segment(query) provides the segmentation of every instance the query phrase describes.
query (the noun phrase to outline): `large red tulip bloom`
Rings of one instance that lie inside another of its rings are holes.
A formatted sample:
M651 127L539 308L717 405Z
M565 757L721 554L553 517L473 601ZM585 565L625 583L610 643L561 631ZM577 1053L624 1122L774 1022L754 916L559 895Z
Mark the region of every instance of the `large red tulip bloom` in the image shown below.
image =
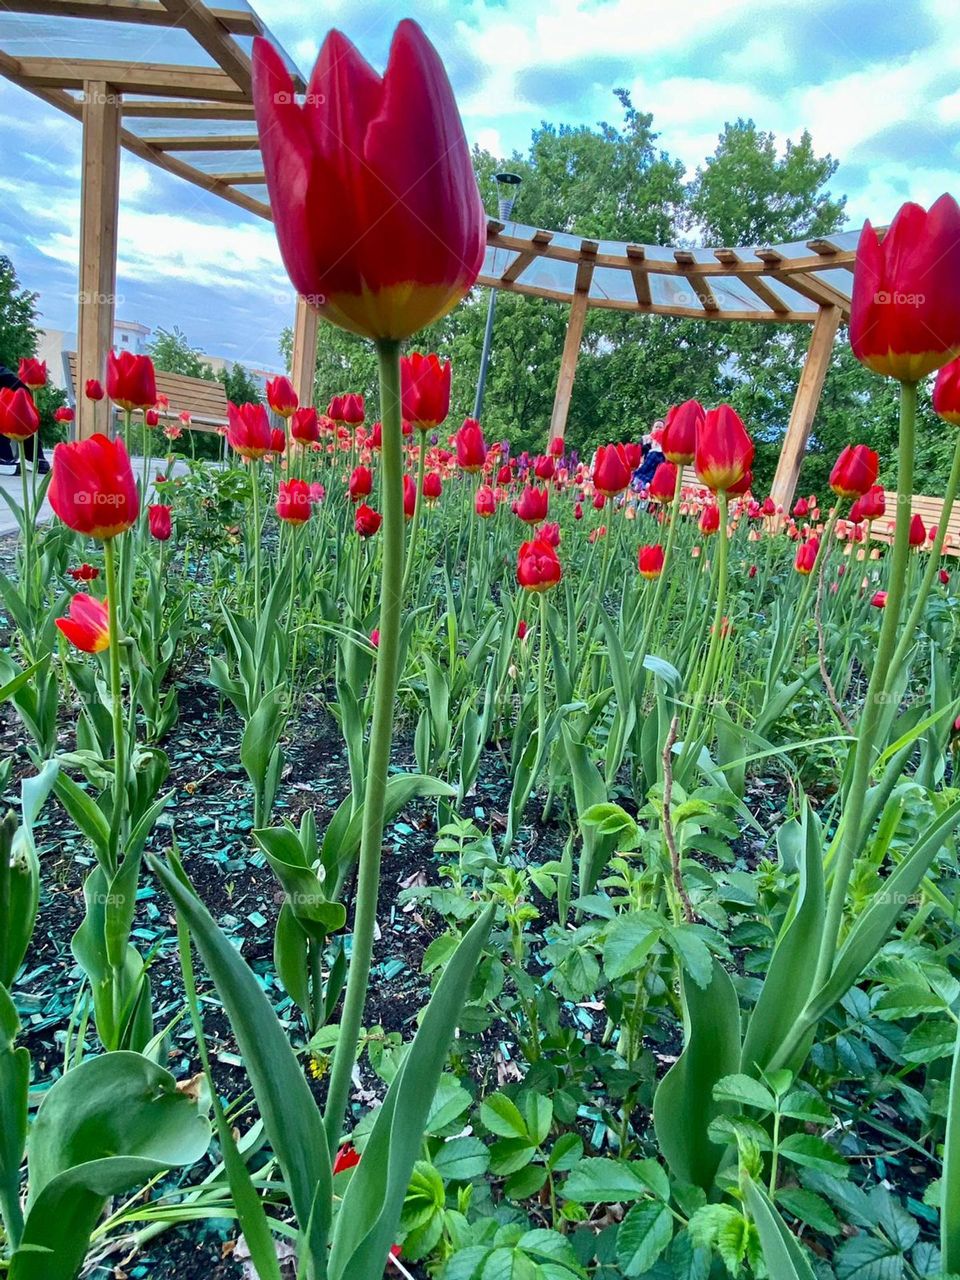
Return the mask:
M84 594L77 594L71 598L68 610L68 616L55 619L55 625L78 650L90 653L99 653L108 648L110 641L107 602Z
M476 420L467 418L456 434L455 440L456 444L457 464L461 470L473 473L481 471L486 463L487 448L480 425Z
M688 465L694 461L697 433L703 422L705 415L704 407L695 398L669 408L661 436L660 448L667 460L681 466Z
M262 458L273 449L272 431L266 407L258 403L250 403L238 405L228 402L228 422L227 439L230 446L241 456L253 460Z
M679 480L679 471L677 465L672 462L664 461L658 465L649 485L648 495L651 500L662 502L671 502L675 496Z
M515 507L516 513L521 521L531 524L539 524L546 519L549 502L549 489L538 489L532 486L528 486L523 489Z
M534 460L534 473L538 479L546 481L552 480L556 472L556 466L555 459L550 454L537 456Z
M865 223L858 243L851 302L850 341L855 356L873 372L908 382L917 381L952 361L960 352L960 208L951 196L944 194L926 211L914 202L902 205L881 241L869 221Z
M172 509L169 505L161 504L150 504L148 508L148 517L150 534L156 541L166 541L171 537L172 529Z
M279 482L278 496L275 506L277 517L288 524L301 525L309 520L312 512L311 489L309 483L301 479L294 478Z
M139 513L139 498L127 450L121 438L112 440L99 433L81 441L57 444L54 450L48 500L56 515L74 531L104 541L123 533L134 524Z
M111 351L107 358L107 396L123 410L145 409L154 406L157 401L157 393L154 366L149 356L123 351L118 354Z
M819 548L819 542L816 537L812 537L807 541L802 543L798 546L795 558L795 569L802 575L807 576L812 572L815 566Z
M480 273L486 245L486 222L469 151L449 81L437 54L417 24L405 19L395 31L385 75L380 77L341 32L331 31L322 47L302 106L297 102L291 77L279 54L262 37L255 41L253 60L254 100L266 176L282 256L294 287L336 325L373 339L405 339L446 313L465 295Z
M960 426L960 359L956 359L945 365L939 370L932 394L932 405L935 411L940 417L954 425Z
M349 497L353 502L357 502L371 494L373 485L373 478L371 470L367 466L357 465L351 474L348 484Z
M319 440L319 421L317 411L314 407L307 406L296 409L290 417L290 432L293 439L302 444L313 444Z
M755 451L754 445L740 417L730 405L722 404L707 412L697 432L694 461L697 477L713 492L733 490L750 473Z
M638 570L641 576L649 580L659 577L663 570L665 557L664 548L659 544L642 546L638 550Z
M417 351L401 359L401 383L402 417L421 431L432 431L446 420L449 413L451 388L451 361L441 362L436 354L423 355Z
M28 391L22 388L0 388L0 435L16 441L26 440L37 433L40 423L39 415L32 397Z
M538 539L521 544L518 555L517 580L520 586L529 591L544 591L558 584L562 577L562 568L555 550L548 542Z
M355 515L355 530L362 538L369 538L376 534L382 523L382 514L362 503L357 509Z
M699 528L701 533L707 536L714 534L719 530L720 518L719 506L712 503L704 507L699 519Z
M622 444L614 445L599 446L592 477L595 490L609 499L623 492L629 485L632 473Z
M47 381L47 367L45 362L32 358L23 358L19 361L18 378L29 390L36 390L46 385Z
M848 445L841 452L831 472L829 483L833 491L840 497L855 498L864 495L875 485L879 469L879 458L875 451L864 445Z
M266 392L268 404L275 413L285 418L289 418L297 409L299 405L299 398L292 384L288 378L282 375L278 375L266 383Z

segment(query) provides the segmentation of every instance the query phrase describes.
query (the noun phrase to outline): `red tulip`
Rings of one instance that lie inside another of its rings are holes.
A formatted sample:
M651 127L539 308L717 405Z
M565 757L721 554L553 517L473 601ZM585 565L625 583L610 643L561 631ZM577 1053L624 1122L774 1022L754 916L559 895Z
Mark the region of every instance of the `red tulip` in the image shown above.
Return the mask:
M487 450L480 424L473 419L467 418L455 435L457 463L461 470L472 473L481 472L486 462Z
M593 509L602 511L605 507L607 500L605 496L601 493L596 493L593 498Z
M108 603L84 594L76 594L71 598L68 610L68 616L55 619L55 625L76 648L84 652L99 653L110 647Z
M940 417L954 425L960 426L960 359L955 359L941 368L938 373L932 395L932 405L934 410Z
M296 409L290 417L290 433L292 438L302 444L313 444L319 440L319 421L317 411L313 406L305 406Z
M86 379L84 393L86 398L94 402L101 401L104 397L104 389L100 381L96 379Z
M406 520L411 520L415 514L416 502L416 485L412 476L404 473L403 480L403 502L404 516Z
M842 497L854 498L866 494L876 482L879 468L879 461L877 453L865 445L848 445L841 452L831 472L829 483L834 492Z
M280 481L275 508L278 518L292 525L302 525L309 520L312 512L310 484L301 479L294 478Z
M288 378L282 375L278 375L266 383L265 387L268 405L277 414L285 418L289 417L297 410L299 403L299 398L292 384Z
M920 514L914 513L911 518L909 529L909 546L917 548L922 547L926 540L926 529Z
M442 483L440 475L435 472L430 472L424 475L422 490L423 497L428 501L433 502L440 498L442 491Z
M374 628L370 634L370 642L373 648L379 648L380 633L378 628ZM337 1171L335 1166L334 1171L335 1173Z
M882 590L876 591L871 600L871 604L875 607L883 609L887 602L887 592Z
M68 574L76 581L91 581L97 579L100 575L100 569L84 562L79 567L67 570Z
M351 425L357 425L363 422L365 417L365 405L363 396L355 393L333 397L328 405L327 415L336 422Z
M332 1171L334 1175L354 1167L359 1164L361 1157L356 1151L350 1143L347 1143L338 1150L333 1164ZM377 639L379 642L379 635L377 632Z
M647 579L655 579L661 575L664 565L664 548L659 544L642 546L638 550L638 569L641 576Z
M705 415L703 407L697 400L691 399L679 405L671 407L667 414L661 437L661 449L666 459L678 465L688 465L693 462L695 457L697 432L701 428Z
M659 464L650 482L648 495L651 500L662 502L671 502L675 496L679 480L679 473L677 465L672 462L665 462Z
M154 365L149 356L123 351L118 354L110 351L107 358L107 394L114 403L126 410L143 409L153 406L157 401Z
M949 584L950 576L947 570L941 568L938 573L938 577L941 584L945 586Z
M583 518L583 513L582 504L579 502L575 504L574 511L574 519L578 521Z
M855 357L876 373L913 383L952 361L960 352L960 208L950 195L942 195L927 212L918 204L906 203L899 209L881 242L869 221L865 223L858 243L851 300L850 341Z
M807 500L802 497L795 503L792 513L794 518L799 519L805 518L808 514L810 509Z
M486 242L486 219L453 93L439 58L417 24L405 19L395 31L385 76L378 76L341 32L331 31L322 47L302 106L298 103L289 71L280 55L262 37L255 40L253 62L254 100L267 182L282 257L295 288L336 325L374 339L405 339L448 312L473 285L482 266Z
M706 413L697 432L694 463L698 479L714 492L736 490L750 471L755 453L754 445L740 417L730 405L723 404Z
M373 478L371 470L366 466L358 465L351 474L348 484L349 497L354 503L371 495L373 484Z
M795 569L802 575L809 575L814 569L819 549L819 541L815 536L798 546L795 559Z
M505 463L500 468L497 474L497 483L502 486L509 485L513 479L513 466L509 463Z
M560 545L561 537L561 533L559 524L555 522L546 522L536 532L536 539L547 543L555 548Z
M47 498L56 515L74 531L104 541L121 534L134 524L139 513L139 497L126 448L121 438L112 440L99 433L81 441L57 444L54 450L51 480Z
M74 410L68 406L60 406L55 409L53 416L54 420L65 424L69 424L73 422L75 418Z
M564 440L562 436L556 436L550 440L548 448L549 455L555 458L559 458L563 456L565 448Z
M629 486L632 472L626 457L623 445L605 445L598 449L593 472L593 482L595 490L606 497L611 498L623 492Z
M562 568L554 548L548 543L541 540L534 540L522 544L518 552L517 579L520 586L529 591L544 591L558 584L562 576Z
M425 355L415 352L401 360L402 415L404 419L410 422L422 431L434 430L445 421L449 413L451 386L451 365L449 360L441 363L437 354Z
M641 445L636 443L625 443L623 447L626 460L632 474L641 464L643 459L643 454Z
M753 564L749 567L748 574L748 578L752 579L756 577L757 573L757 564Z
M362 538L369 538L376 534L382 523L382 515L364 503L357 508L355 515L355 530Z
M478 517L485 518L491 517L496 514L497 502L494 490L489 485L480 485L476 491L475 502L475 510Z
M554 477L556 469L555 459L549 455L540 455L534 461L534 472L537 478L545 481L549 481Z
M39 415L30 392L22 388L6 388L0 388L0 435L12 440L23 441L35 435L39 428L40 422Z
M753 479L752 471L748 470L741 478L733 483L727 491L728 497L741 496L747 495L751 492ZM758 504L757 504L757 519L762 515Z
M32 358L23 358L19 361L18 378L30 391L36 390L46 385L47 381L47 370L46 363Z
M546 488L540 489L527 485L522 491L515 507L516 513L520 520L529 524L540 524L546 519L549 502L549 492Z
M588 542L591 544L595 543L597 540L606 536L607 530L606 525L601 525L591 531L588 536Z
M166 541L171 537L172 529L172 507L162 504L150 504L148 508L148 518L150 534L156 541Z
M870 521L884 517L886 507L885 493L883 487L875 484L863 495L858 499L862 519Z
M281 455L286 451L287 445L287 439L285 431L279 428L271 428L270 435L270 448L269 452L277 455Z
M237 454L248 459L259 459L272 451L273 445L271 429L266 407L258 403L248 403L237 406L228 401L228 422L227 441Z
M701 533L705 535L710 535L715 533L719 530L720 518L719 507L713 503L704 507L699 520L699 528Z
M776 513L776 505L769 495L763 502L760 507L761 514L765 517L773 517Z
M527 623L522 619L518 621L517 636L521 642L526 638L529 629Z
M154 428L158 426L160 421L160 417L157 410L152 408L146 410L144 414L144 420L147 427Z

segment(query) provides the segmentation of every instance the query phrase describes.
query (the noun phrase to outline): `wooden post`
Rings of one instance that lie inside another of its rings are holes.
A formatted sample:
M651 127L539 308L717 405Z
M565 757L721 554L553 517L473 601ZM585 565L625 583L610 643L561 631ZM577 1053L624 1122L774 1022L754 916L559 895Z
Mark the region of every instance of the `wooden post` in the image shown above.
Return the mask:
M813 328L807 355L799 381L770 494L774 502L785 511L791 505L796 488L808 438L814 421L841 314L839 306L824 306L819 309Z
M588 291L575 293L571 304L557 384L549 434L550 440L564 437L583 331L588 307Z
M291 367L291 380L302 406L313 405L319 319L319 314L316 308L308 304L302 295L298 294L294 322Z
M78 439L99 431L109 435L112 411L109 400L88 401L83 393L87 379L104 381L107 354L112 347L115 309L120 160L120 94L105 81L89 81L84 84L82 152L82 169L77 343L78 349L76 399Z

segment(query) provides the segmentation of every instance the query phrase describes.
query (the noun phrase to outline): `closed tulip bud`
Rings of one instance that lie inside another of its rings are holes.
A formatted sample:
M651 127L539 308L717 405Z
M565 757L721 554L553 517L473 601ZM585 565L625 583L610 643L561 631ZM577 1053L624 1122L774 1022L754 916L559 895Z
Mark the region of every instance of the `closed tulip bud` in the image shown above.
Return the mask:
M885 607L887 602L887 592L882 590L876 591L871 600L871 604L875 607L881 609Z
M915 203L905 203L898 211L881 241L869 221L865 223L858 243L851 300L850 341L854 356L874 372L907 382L915 382L952 361L960 352L960 208L950 195L942 195L927 212Z
M661 449L667 460L678 465L688 465L693 462L695 457L697 432L703 423L705 412L703 406L697 401L692 399L670 409L667 414L661 436Z
M553 521L552 523L544 523L536 532L536 539L546 542L555 548L560 545L561 537L560 525Z
M107 356L107 394L114 403L128 411L151 407L157 403L157 394L153 361L149 356L124 351L117 354L112 351Z
M521 643L526 637L528 633L528 624L522 619L518 621L517 636Z
M372 537L377 533L382 523L382 514L362 503L357 509L355 515L355 529L358 535L364 538Z
M915 513L912 516L909 528L909 544L911 547L918 548L923 546L926 540L926 529L923 521L920 515Z
M679 473L677 465L666 461L659 464L651 480L648 493L651 500L664 503L672 502L676 494L679 481Z
M624 455L631 473L637 469L641 464L643 459L643 454L641 445L636 443L626 443L623 445Z
M278 496L274 507L278 518L288 524L298 526L308 522L312 512L310 485L304 480L295 478L281 481L278 486Z
M534 471L537 478L542 480L549 481L554 477L556 469L556 465L553 457L549 455L541 455L536 458L534 462Z
M281 455L286 451L287 445L287 440L285 431L278 428L271 428L270 437L270 452L276 455Z
M886 507L886 502L884 490L881 485L873 485L868 491L858 499L862 519L869 521L881 518L885 515Z
M237 406L228 401L228 422L227 441L237 454L250 460L260 459L272 450L272 433L266 407L258 403L248 403Z
M544 591L558 584L562 577L562 568L555 550L549 543L539 540L522 543L518 553L517 580L520 586L529 591Z
M664 548L659 544L642 546L638 550L638 570L641 576L648 580L657 578L661 575L664 565Z
M75 417L74 410L68 406L59 406L54 412L53 416L55 421L66 424L72 423Z
M802 497L795 503L792 513L794 518L799 519L805 518L808 514L810 509L807 500Z
M631 469L627 461L623 445L609 444L598 449L593 474L593 485L598 494L611 498L621 493L628 487L631 477Z
M481 471L486 463L487 449L479 423L475 420L467 418L455 436L457 464L460 469L469 473L475 473Z
M313 444L320 440L318 412L313 406L304 406L296 409L292 414L290 420L290 433L292 438L303 445Z
M373 424L368 441L368 444L371 450L378 451L382 449L382 422L378 421Z
M385 76L379 77L342 33L332 30L323 43L302 106L282 57L263 37L254 41L253 94L268 189L282 258L295 289L314 301L323 316L345 329L373 339L405 339L447 313L472 287L482 267L486 241L486 222L469 151L450 84L438 55L415 22L405 20L395 29Z
M412 519L415 513L416 505L416 485L412 476L404 473L403 480L403 502L404 518L408 521Z
M87 379L85 385L84 394L87 399L94 402L102 401L105 394L104 389L100 381L96 379Z
M532 486L527 486L522 490L516 505L516 513L520 520L529 524L540 524L546 519L549 502L549 493L547 489L539 489Z
M424 475L422 490L423 496L428 502L434 502L439 499L442 493L442 483L440 475L435 472L430 472Z
M513 467L508 463L501 466L497 474L497 484L502 486L511 484L513 477Z
M451 361L441 362L436 354L425 355L415 352L401 360L401 379L402 417L423 432L434 430L445 421L449 413L451 386Z
M119 535L134 525L139 513L139 496L125 445L121 438L112 440L99 433L81 441L57 444L54 451L48 499L55 514L74 531L104 541Z
M23 358L19 361L18 378L30 391L37 390L46 385L47 381L47 370L46 363L33 358Z
M144 420L147 427L151 428L155 428L159 425L160 419L159 412L155 409L147 409L144 414Z
M555 458L559 458L563 456L565 447L564 439L559 435L550 440L548 448L548 453Z
M854 498L866 494L876 482L879 469L879 458L875 451L864 445L848 445L841 452L831 472L829 483L832 490L841 497Z
M756 577L757 573L757 564L751 564L748 570L748 578L752 579Z
M947 570L941 568L938 573L938 577L941 584L945 586L949 584L950 576Z
M365 405L363 396L355 393L332 397L328 408L327 415L337 423L355 426L363 422L365 418Z
M40 423L39 415L30 392L22 388L0 388L0 435L12 440L21 441L28 439L37 433Z
M583 519L583 510L581 502L576 502L574 509L574 519L578 521Z
M68 609L68 616L55 619L55 624L71 644L83 652L99 653L107 649L110 643L108 603L84 594L77 594L72 597Z
M720 514L718 506L712 504L704 507L699 520L699 528L701 533L708 536L714 534L719 530L720 520Z
M265 387L268 405L277 415L288 418L297 410L299 403L299 398L290 380L281 374L268 381Z
M728 497L740 496L749 494L751 489L753 480L752 471L748 470L742 475L740 479L732 484L727 491Z
M593 498L593 502L592 502L594 509L602 511L605 507L607 499L602 493L596 493Z
M754 445L740 417L730 405L723 404L706 412L697 433L694 462L698 478L712 491L740 492L739 486L750 473L755 451Z
M776 505L770 497L768 496L761 505L761 514L765 517L771 517L776 515Z
M358 502L372 493L373 479L371 470L366 466L358 465L350 475L348 483L348 491L351 501Z
M941 368L937 375L932 395L932 407L941 418L955 426L960 426L960 359L955 359Z
M150 504L148 508L148 518L150 534L156 541L166 541L171 537L172 529L172 507L162 504Z
M482 518L492 517L496 512L497 502L495 492L489 485L479 485L475 497L475 510L477 515Z
M798 546L795 559L795 569L804 576L809 575L814 569L819 549L819 543L817 537L813 537Z

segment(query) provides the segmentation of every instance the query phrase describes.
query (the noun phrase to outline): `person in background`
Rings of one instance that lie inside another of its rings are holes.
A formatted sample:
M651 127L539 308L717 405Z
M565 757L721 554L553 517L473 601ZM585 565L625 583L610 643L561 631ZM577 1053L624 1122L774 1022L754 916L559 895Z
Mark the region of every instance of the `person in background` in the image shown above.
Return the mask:
M17 477L20 473L18 454L12 441L4 436L0 436L0 476ZM35 466L39 474L46 474L51 466L44 456L38 433L24 441L24 452L28 463ZM6 366L0 365L0 388L19 389L27 389L18 376Z
M650 483L657 468L664 459L664 455L660 448L661 435L663 428L663 422L659 420L654 423L650 434L644 436L641 443L643 454L643 460L633 475L633 487L638 490L645 489Z

